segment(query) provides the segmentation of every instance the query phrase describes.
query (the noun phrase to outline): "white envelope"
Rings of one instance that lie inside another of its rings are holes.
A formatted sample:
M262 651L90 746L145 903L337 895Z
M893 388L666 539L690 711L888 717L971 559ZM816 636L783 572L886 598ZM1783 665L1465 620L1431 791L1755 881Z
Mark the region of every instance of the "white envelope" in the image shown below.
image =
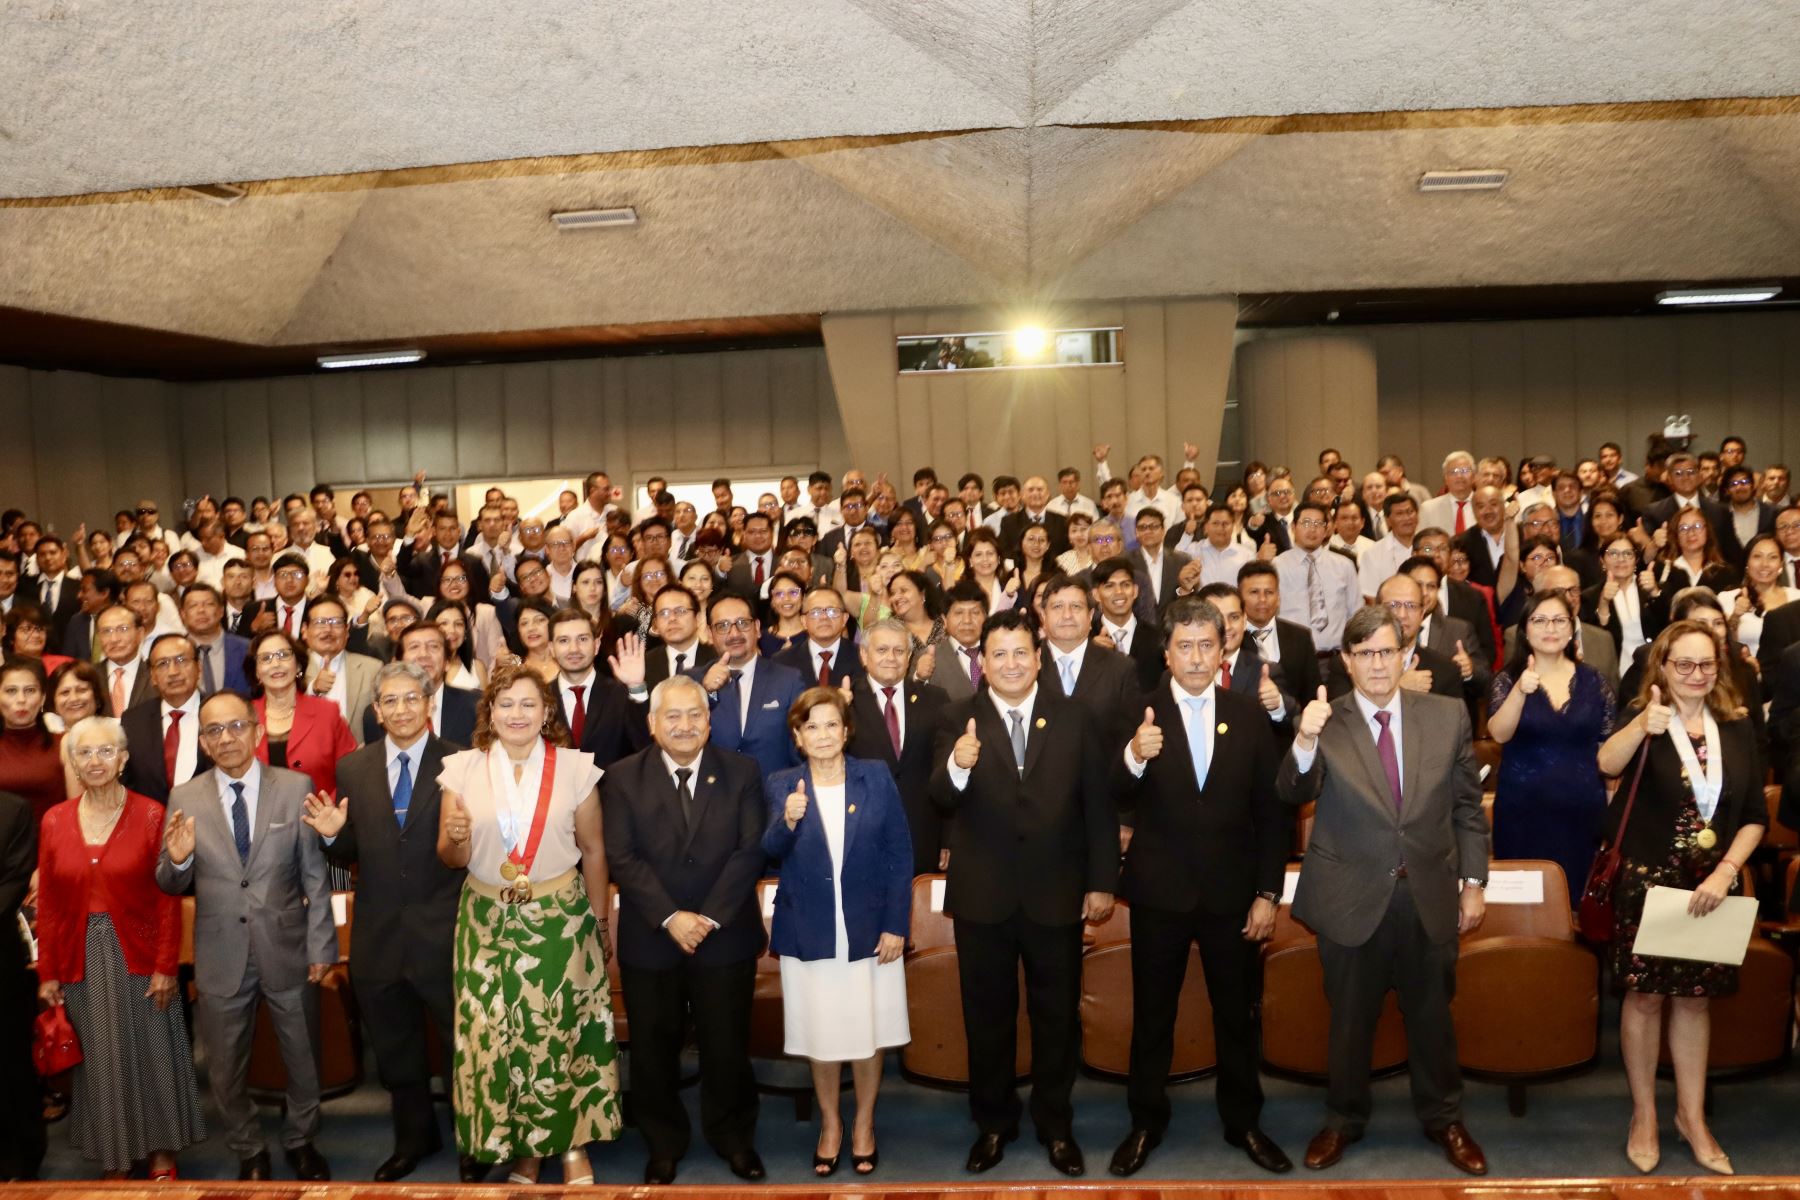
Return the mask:
M1701 919L1689 915L1686 909L1693 893L1687 890L1656 886L1647 893L1633 954L1736 965L1742 964L1757 917L1757 901L1746 896L1727 897L1716 910Z

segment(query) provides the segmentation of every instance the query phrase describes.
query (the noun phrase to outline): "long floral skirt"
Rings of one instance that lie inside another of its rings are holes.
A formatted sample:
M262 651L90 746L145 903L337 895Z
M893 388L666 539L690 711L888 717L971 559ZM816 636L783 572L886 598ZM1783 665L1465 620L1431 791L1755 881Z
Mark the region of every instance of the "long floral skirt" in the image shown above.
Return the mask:
M622 1126L618 1055L600 932L579 874L568 885L523 905L504 903L466 885L461 898L455 948L456 1016L453 1099L459 1151L483 1162L556 1155L596 1140L615 1140Z

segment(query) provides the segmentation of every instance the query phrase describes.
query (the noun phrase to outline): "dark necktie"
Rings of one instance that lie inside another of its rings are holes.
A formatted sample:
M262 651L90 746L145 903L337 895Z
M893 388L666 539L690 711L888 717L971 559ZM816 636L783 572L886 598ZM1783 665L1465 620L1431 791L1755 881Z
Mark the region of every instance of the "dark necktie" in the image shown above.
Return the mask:
M693 773L692 769L683 767L677 769L675 773L678 783L678 794L681 807L682 830L684 837L691 828L693 795L690 785L690 779Z
M247 805L245 798L245 784L235 781L229 784L234 794L232 809L232 818L234 842L241 864L247 862L251 844L249 819Z
M57 588L56 577L48 577L44 580L42 605L48 614L54 613Z
M1391 712L1377 712L1374 717L1381 729L1377 737L1378 752L1397 814L1401 811L1402 805L1401 775L1393 736L1390 728Z
M764 568L762 555L753 555L753 582L759 590L764 582Z
M1024 772L1027 743L1022 711L1016 709L1009 709L1007 713L1010 727L1009 734L1016 765L1020 775Z
M687 652L681 652L676 654L673 675L680 675L684 673L686 668Z
M981 668L979 655L965 649L963 652L967 658L969 665L969 673L972 688L978 688L981 680Z
M393 805L396 819L399 825L404 826L413 789L413 780L410 768L410 756L403 752L399 757L399 774L393 790Z
M196 647L201 657L202 671L202 691L204 696L209 697L218 690L211 657L212 646L200 644Z
M175 777L177 760L180 743L180 722L184 714L183 710L171 710L163 744L163 754L167 783L172 788L178 782Z
M900 756L902 748L902 741L898 715L894 697L896 688L892 686L883 686L886 701L884 713L887 730L896 758Z
M588 685L573 685L571 689L573 700L570 716L570 726L578 742L580 739L580 732L585 729L586 714L585 707L585 692Z
M818 651L820 665L819 669L818 682L819 687L831 687L831 675L830 670L832 655L831 651Z

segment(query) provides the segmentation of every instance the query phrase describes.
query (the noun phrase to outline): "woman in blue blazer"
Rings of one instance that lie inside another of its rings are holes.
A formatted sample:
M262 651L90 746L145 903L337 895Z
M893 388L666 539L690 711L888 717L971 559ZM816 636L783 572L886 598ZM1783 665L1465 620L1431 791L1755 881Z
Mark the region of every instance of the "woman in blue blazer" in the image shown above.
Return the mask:
M787 721L805 765L768 774L764 787L771 820L763 838L764 852L781 865L770 947L779 958L784 1001L785 1052L810 1059L822 1125L813 1164L817 1176L832 1175L841 1160L844 1137L840 1108L842 1063L850 1061L856 1102L850 1154L857 1174L872 1173L878 1160L873 1120L885 1049L910 1041L902 959L910 917L912 847L904 807L886 765L844 756L853 726L849 701L835 689L814 687L797 697Z

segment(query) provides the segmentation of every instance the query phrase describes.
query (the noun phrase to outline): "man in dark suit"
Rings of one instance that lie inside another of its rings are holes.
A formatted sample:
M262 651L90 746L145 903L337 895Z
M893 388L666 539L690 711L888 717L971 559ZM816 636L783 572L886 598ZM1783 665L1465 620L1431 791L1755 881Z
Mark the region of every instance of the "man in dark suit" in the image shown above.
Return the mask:
M195 583L180 597L179 608L182 621L200 656L201 680L200 690L203 699L222 687L246 694L250 690L244 667L249 645L247 640L223 630L224 601L219 592L209 584Z
M1758 657L1764 671L1769 677L1764 690L1773 694L1778 693L1785 684L1796 660L1787 653L1789 649L1800 642L1800 601L1794 601L1776 608L1765 615Z
M0 1181L35 1181L47 1147L40 1088L31 1053L33 1021L38 1009L37 978L30 965L24 938L9 938L0 950L0 1026L7 1034L0 1056ZM32 886L37 864L37 826L30 801L15 793L0 791L0 921L17 928L22 904Z
M793 703L809 684L798 672L774 660L760 658L756 652L760 631L749 602L735 592L716 593L709 599L709 619L720 657L704 670L690 669L690 677L700 679L713 704L709 733L715 746L753 756L764 776L799 763L796 747L786 721Z
M1025 530L1035 525L1043 526L1049 538L1048 560L1053 561L1069 548L1066 516L1049 509L1050 487L1042 476L1032 476L1024 481L1021 491L1023 507L1003 518L998 531L1004 554L1022 562L1020 547Z
M1290 476L1271 481L1267 490L1268 510L1263 513L1252 514L1246 519L1245 528L1260 550L1265 543L1273 545L1277 554L1284 553L1293 546L1292 523L1295 518L1298 494L1295 482Z
M1102 736L1103 750L1111 754L1130 736L1143 690L1139 683L1137 668L1128 656L1091 642L1092 609L1087 589L1073 577L1059 574L1039 592L1044 640L1041 648L1040 681L1046 689L1079 701L1089 712Z
M45 534L36 542L35 555L38 566L36 578L30 582L36 593L34 598L40 605L49 624L47 646L61 647L69 624L81 607L78 591L79 578L69 572L67 550L62 540L54 534Z
M551 619L551 649L560 669L556 685L560 715L569 727L576 748L594 755L596 764L603 768L648 746L650 738L646 722L648 692L644 685L644 650L635 632L624 635L609 662L611 677L601 674L595 667L600 640L591 617L578 608L558 610Z
M1159 615L1175 598L1180 584L1181 569L1189 563L1188 556L1165 546L1164 514L1153 506L1147 506L1136 513L1135 524L1138 546L1129 556L1147 584L1147 593Z
M100 613L107 608L118 604L122 585L110 570L91 569L82 573L77 588L79 610L71 619L64 633L60 651L77 660L93 661L97 620Z
M745 515L742 532L743 545L741 553L735 555L727 577L727 586L734 592L755 601L764 594L769 580L777 570L773 548L773 521L767 514L756 510Z
M814 555L832 561L837 550L841 548L848 552L851 538L866 526L879 535L881 530L869 522L869 503L865 489L853 486L845 489L839 497L839 509L843 523L832 528L816 540L813 549ZM852 562L847 568L855 570Z
M427 721L437 684L422 668L404 661L384 665L376 677L373 706L386 733L338 761L338 799L309 794L304 821L322 837L327 860L345 870L356 867L355 926L350 965L351 978L383 1086L389 1091L394 1131L394 1152L375 1170L375 1182L393 1182L406 1177L443 1145L431 1097L426 1030L428 1020L445 1048L455 1044L453 969L456 920L465 871L444 865L436 852L441 794L437 779L444 759L458 748L430 733ZM480 1182L486 1165L465 1157L460 1165L462 1182Z
M1136 611L1140 594L1138 575L1129 558L1113 557L1097 563L1089 574L1098 612L1096 639L1104 639L1102 644L1127 656L1135 664L1140 692L1147 692L1156 686L1165 668L1162 653L1162 632L1157 624L1142 619Z
M1642 512L1643 527L1652 535L1671 520L1681 508L1698 508L1708 521L1721 554L1730 563L1742 563L1743 553L1728 507L1701 494L1700 466L1697 457L1684 451L1669 456L1664 471L1664 480L1672 490L1672 494L1649 505Z
M1772 764L1783 784L1778 820L1790 829L1800 830L1800 645L1791 645L1781 654L1781 670L1775 681L1768 717ZM1800 897L1796 897L1796 905L1800 908ZM1765 653L1763 662L1769 662Z
M1330 1017L1327 1118L1305 1154L1309 1169L1331 1167L1364 1132L1372 1106L1369 1079L1373 1037L1387 991L1397 989L1405 1022L1414 1107L1429 1138L1442 1146L1451 1165L1470 1174L1486 1174L1485 1157L1463 1123L1460 1073L1451 1011L1459 936L1481 924L1489 860L1489 839L1467 712L1461 704L1401 688L1401 623L1385 608L1369 606L1353 615L1345 628L1344 653L1354 690L1333 702L1319 694L1302 712L1291 751L1280 764L1276 785L1283 801L1295 807L1316 800L1315 821L1292 913L1316 932Z
M680 584L670 584L654 596L653 637L645 651L645 686L652 689L665 678L686 673L692 668L704 669L717 659L717 650L699 639L700 602L692 591Z
M1484 658L1474 630L1466 622L1439 611L1439 570L1434 559L1423 555L1416 555L1401 563L1401 572L1413 579L1421 590L1422 615L1417 638L1417 644L1454 663L1461 679L1463 699L1469 708L1472 722L1478 709L1485 707L1492 676L1491 664Z
M397 566L407 592L414 597L429 599L437 594L438 576L450 562L462 561L470 580L488 580L490 576L485 564L474 554L464 553L461 548L461 526L454 515L446 511L436 514L429 539L422 533L419 540L403 544L398 551ZM476 595L486 594L484 588L475 590Z
M221 626L228 632L247 639L258 631L257 622L265 614L269 614L265 624L273 623L274 600L259 600L254 597L254 570L246 560L231 560L222 565L221 572L221 593L226 604Z
M472 746L477 714L477 692L445 686L448 657L447 639L435 622L421 621L407 627L400 633L396 661L408 663L422 670L432 685L426 696L427 728L457 751ZM376 704L372 704L364 711L363 724L364 744L374 744L382 739L382 728Z
M816 585L808 590L802 602L801 616L807 631L807 637L775 655L771 661L794 670L810 685L839 686L847 676L853 683L863 675L864 668L853 644L844 635L849 614L840 593L830 585Z
M1375 603L1392 613L1401 626L1400 688L1410 691L1433 694L1461 701L1465 697L1463 674L1465 665L1472 671L1472 660L1461 663L1420 644L1418 639L1424 601L1420 585L1408 575L1396 575L1381 583ZM1329 661L1325 680L1328 697L1333 699L1350 693L1355 685L1341 654Z
M929 793L938 724L947 699L942 689L907 676L910 638L903 624L889 617L865 628L860 654L866 673L851 685L855 733L845 751L849 756L883 762L892 773L905 808L913 849L913 875L943 870L941 848L944 844L941 818Z
M1211 1006L1219 1064L1216 1099L1227 1143L1244 1148L1255 1164L1274 1173L1292 1170L1291 1161L1259 1125L1263 1098L1258 1072L1259 945L1273 932L1290 841L1289 823L1273 788L1279 752L1265 709L1256 697L1218 686L1226 639L1225 617L1209 600L1184 596L1167 609L1169 686L1155 689L1124 755L1121 791L1135 830L1121 878L1121 891L1131 901L1133 1014L1128 1096L1133 1128L1113 1155L1113 1174L1134 1175L1161 1140L1171 1115L1165 1088L1173 1053L1174 1027L1191 944L1198 944Z
M973 698L947 705L935 748L931 795L953 819L945 907L954 917L964 1019L969 1049L970 1104L979 1132L965 1165L970 1172L984 1172L1002 1160L1005 1142L1016 1138L1021 1107L1014 1085L1019 969L1023 960L1032 1043L1031 1118L1055 1168L1067 1175L1083 1174L1085 1164L1073 1136L1070 1096L1078 1066L1081 923L1109 917L1118 876L1119 835L1109 791L1110 757L1086 708L1041 684L1038 639L1027 614L1017 609L992 614L983 626L983 686Z
M1503 606L1520 583L1518 527L1506 518L1504 497L1497 487L1486 486L1476 489L1473 504L1477 523L1454 542L1469 557L1469 580L1493 590L1497 607Z
M1280 668L1284 690L1299 701L1314 694L1321 682L1318 658L1310 632L1305 626L1279 618L1281 599L1279 576L1273 564L1259 560L1245 564L1238 572L1238 591L1244 607L1246 637L1256 649L1259 660Z
M127 788L161 802L167 802L171 789L210 769L212 764L199 738L199 671L197 652L191 640L182 634L163 634L151 646L147 665L155 695L127 709L120 719L128 740L129 755L121 778Z
M709 743L710 701L705 691L689 677L676 676L657 686L650 726L656 744L615 764L601 784L607 861L620 892L617 943L626 1006L631 1016L631 1101L649 1152L645 1183L670 1184L689 1143L690 1124L680 1093L680 1053L691 1015L700 1058L702 1129L708 1143L738 1177L755 1182L765 1175L754 1145L758 1103L748 1051L751 1001L765 934L755 890L764 862L760 836L766 823L759 767L749 758Z
M1491 668L1498 660L1499 649L1494 630L1494 615L1481 591L1465 582L1449 578L1448 573L1451 534L1434 526L1420 529L1413 538L1413 555L1428 557L1435 563L1439 579L1436 610L1464 622L1472 629L1479 648L1478 656Z
M1215 606L1223 623L1224 646L1217 671L1219 686L1224 690L1252 698L1261 706L1276 729L1291 737L1291 723L1299 708L1293 697L1284 690L1285 676L1278 665L1262 662L1254 640L1247 637L1241 594L1229 584L1217 583L1205 586L1196 595Z
M101 653L96 665L109 698L111 711L122 719L129 709L155 696L150 667L144 660L142 645L146 633L137 614L122 604L114 604L102 610L94 619L95 634Z

